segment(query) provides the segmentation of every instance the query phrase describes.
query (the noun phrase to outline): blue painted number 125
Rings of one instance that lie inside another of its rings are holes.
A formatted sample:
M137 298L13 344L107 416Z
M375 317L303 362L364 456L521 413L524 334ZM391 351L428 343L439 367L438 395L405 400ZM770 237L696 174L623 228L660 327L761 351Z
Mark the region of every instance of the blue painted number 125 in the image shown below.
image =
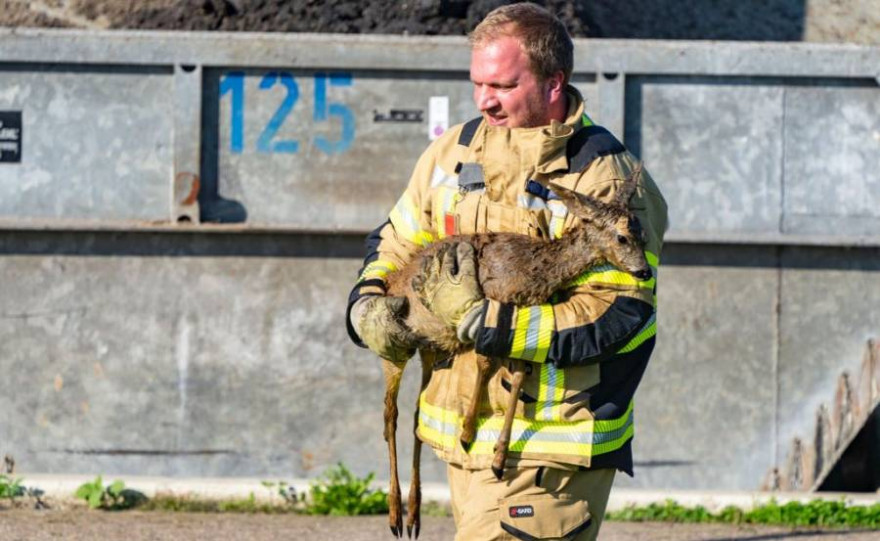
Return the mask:
M327 103L327 86L352 86L352 78L350 74L330 74L316 73L314 77L314 99L313 122L325 122L331 117L338 117L341 122L341 137L334 141L322 135L315 135L312 142L320 150L328 154L337 154L346 151L351 145L355 136L355 119L350 107L337 103ZM260 80L259 90L268 90L280 84L286 91L285 97L257 139L256 150L262 153L296 153L299 149L299 141L276 139L276 135L299 98L299 87L292 75L286 72L269 72ZM242 153L244 149L244 120L245 74L241 72L230 72L220 79L220 98L230 93L230 150L234 153Z

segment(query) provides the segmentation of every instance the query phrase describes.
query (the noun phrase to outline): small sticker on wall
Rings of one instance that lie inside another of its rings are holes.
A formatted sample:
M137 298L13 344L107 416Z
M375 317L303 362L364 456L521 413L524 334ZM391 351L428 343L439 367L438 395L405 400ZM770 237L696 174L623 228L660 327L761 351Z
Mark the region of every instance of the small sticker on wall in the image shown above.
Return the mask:
M448 129L449 125L448 115L449 109L449 101L448 96L434 96L429 98L429 120L428 124L429 130L429 139L433 141L441 136Z
M22 115L21 111L0 111L0 163L20 163L22 151Z

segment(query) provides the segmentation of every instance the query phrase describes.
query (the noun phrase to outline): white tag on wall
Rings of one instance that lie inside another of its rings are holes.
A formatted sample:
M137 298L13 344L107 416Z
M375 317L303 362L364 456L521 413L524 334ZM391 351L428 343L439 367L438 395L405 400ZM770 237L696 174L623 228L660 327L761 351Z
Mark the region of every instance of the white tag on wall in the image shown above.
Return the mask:
M429 98L429 119L428 117L429 140L433 141L442 135L448 129L449 125L448 112L449 114L449 101L448 96L434 96Z

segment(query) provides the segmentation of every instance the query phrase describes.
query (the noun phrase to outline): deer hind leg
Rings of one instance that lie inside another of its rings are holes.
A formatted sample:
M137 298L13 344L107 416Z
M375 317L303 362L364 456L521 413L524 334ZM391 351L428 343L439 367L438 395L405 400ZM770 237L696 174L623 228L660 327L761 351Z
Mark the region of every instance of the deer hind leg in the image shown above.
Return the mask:
M391 478L388 497L389 515L389 524L391 531L395 537L402 537L402 520L401 497L398 474L396 439L396 433L398 413L397 398L405 363L396 363L383 359L382 364L385 382L384 417L384 437L389 449L390 473Z
M408 499L407 516L407 537L418 539L420 527L421 486L420 481L420 460L422 443L417 434L419 418L421 393L425 390L431 377L433 360L422 358L422 374L420 390L416 403L414 415L414 426L413 431L414 439L412 473Z
M503 427L500 433L494 449L495 453L491 468L497 479L501 480L504 472L510 441L513 421L515 416L525 373L524 361L511 360L512 372L510 393L507 408L505 412Z
M471 400L464 418L460 439L463 448L467 451L475 439L476 431L476 423L482 400L482 391L486 386L491 373L492 361L488 356L476 355L477 375L475 379L475 385L471 394Z

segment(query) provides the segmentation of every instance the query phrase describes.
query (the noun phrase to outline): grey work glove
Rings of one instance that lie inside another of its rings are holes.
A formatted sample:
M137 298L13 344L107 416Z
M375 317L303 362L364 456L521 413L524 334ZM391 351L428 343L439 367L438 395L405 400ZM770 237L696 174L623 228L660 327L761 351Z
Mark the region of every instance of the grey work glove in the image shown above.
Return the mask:
M416 348L412 341L413 337L403 323L407 310L407 303L405 297L368 296L358 300L352 309L351 320L356 332L366 346L372 351L383 358L394 362L405 362L413 356Z
M442 247L434 257L423 260L420 274L413 278L412 285L424 306L449 327L456 329L459 339L464 342L472 342L474 338L474 330L479 321L483 304L484 296L478 281L476 265L476 256L473 246L468 243L463 242Z

